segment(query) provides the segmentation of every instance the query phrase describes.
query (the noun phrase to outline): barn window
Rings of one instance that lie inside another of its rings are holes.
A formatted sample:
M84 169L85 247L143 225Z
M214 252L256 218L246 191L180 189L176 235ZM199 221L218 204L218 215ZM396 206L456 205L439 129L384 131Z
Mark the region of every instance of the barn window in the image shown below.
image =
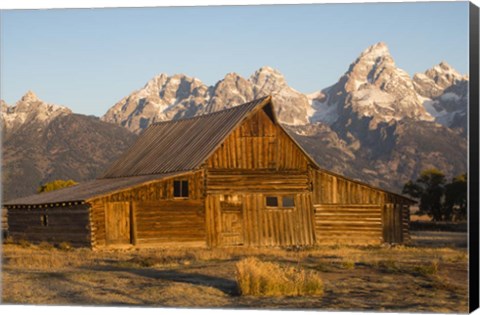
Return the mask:
M286 208L290 208L295 207L294 197L292 196L283 196L282 199L282 206Z
M48 215L44 214L46 215L41 215L41 222L42 226L48 226Z
M290 195L286 195L284 196L266 196L266 205L267 207L288 208L294 208L295 206L294 196Z
M183 198L187 198L188 196L188 180L175 180L174 183L174 197Z
M278 207L278 197L276 196L267 196L266 199L266 206L269 207Z

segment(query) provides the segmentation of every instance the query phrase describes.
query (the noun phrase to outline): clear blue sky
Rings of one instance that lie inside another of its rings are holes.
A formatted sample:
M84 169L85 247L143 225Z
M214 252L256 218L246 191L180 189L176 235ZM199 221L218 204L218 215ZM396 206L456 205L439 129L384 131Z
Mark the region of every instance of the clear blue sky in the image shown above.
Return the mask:
M163 72L168 74L183 73L198 78L206 84L213 85L228 72L236 72L246 78L263 65L274 67L284 74L289 85L303 93L311 93L333 84L364 49L381 40L388 45L397 65L409 73L422 72L444 60L463 73L468 73L468 2L432 3L336 4L230 7L148 8L24 10L1 11L1 98L12 106L29 88L45 101L70 107L74 112L99 116L120 99L141 87L155 75Z

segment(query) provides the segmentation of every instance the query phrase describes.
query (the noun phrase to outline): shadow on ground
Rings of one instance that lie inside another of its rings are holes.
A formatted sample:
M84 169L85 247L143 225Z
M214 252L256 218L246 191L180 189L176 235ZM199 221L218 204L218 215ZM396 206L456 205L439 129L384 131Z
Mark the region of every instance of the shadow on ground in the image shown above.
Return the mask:
M127 272L139 276L157 280L162 280L174 282L213 287L231 296L239 296L239 292L235 281L230 279L193 272L183 272L197 267L187 268L182 266L182 272L176 269L160 270L153 268L131 268L111 266L94 266L96 267L89 266L86 270L93 271L91 270L110 272Z

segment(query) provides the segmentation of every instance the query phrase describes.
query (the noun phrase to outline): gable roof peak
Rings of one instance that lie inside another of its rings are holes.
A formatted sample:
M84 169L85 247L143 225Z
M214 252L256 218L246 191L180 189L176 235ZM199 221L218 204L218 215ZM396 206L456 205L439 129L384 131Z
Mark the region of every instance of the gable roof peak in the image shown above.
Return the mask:
M202 164L238 125L253 113L271 103L271 96L266 96L238 106L204 115L189 118L156 123L152 124L143 132L135 143L104 173L103 178L110 178L167 173L173 172L194 170L200 168Z

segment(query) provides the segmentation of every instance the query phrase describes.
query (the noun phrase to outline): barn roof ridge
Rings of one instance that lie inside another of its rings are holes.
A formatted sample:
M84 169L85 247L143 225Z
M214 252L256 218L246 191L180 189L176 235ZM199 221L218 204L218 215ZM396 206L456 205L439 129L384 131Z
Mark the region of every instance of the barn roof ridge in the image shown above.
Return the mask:
M222 114L226 112L239 110L242 107L247 107L251 105L252 103L257 102L263 102L272 96L268 95L263 97L252 100L248 102L237 105L232 106L232 107L216 111L201 115L183 118L174 119L170 120L155 122L149 125L149 127L155 125L167 124L179 122L192 120L205 118L208 117Z

